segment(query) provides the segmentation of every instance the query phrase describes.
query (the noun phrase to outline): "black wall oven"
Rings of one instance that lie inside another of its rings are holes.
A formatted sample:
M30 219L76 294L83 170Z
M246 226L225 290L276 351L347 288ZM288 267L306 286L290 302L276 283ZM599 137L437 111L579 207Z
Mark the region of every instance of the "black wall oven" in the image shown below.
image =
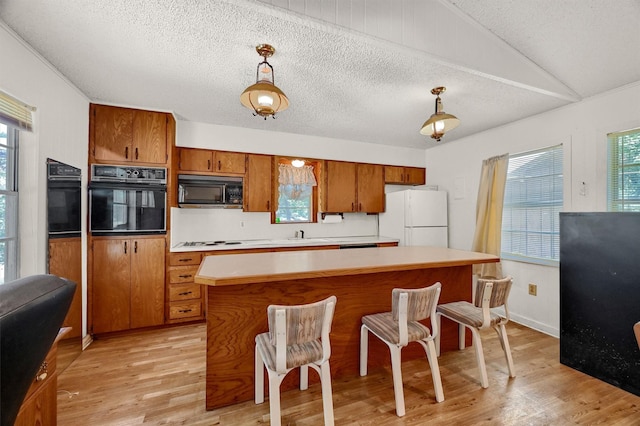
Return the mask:
M62 238L79 237L81 233L81 169L50 159L47 159L47 221L49 238Z
M91 181L89 186L90 230L93 235L116 235L129 234L133 235L166 233L166 172L166 168L157 168L126 166L98 165L91 165Z

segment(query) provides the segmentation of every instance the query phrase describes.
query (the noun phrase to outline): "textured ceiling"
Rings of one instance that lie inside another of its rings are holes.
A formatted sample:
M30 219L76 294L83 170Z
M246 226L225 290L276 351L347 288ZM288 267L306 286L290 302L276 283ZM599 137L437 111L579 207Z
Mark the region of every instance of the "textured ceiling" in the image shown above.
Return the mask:
M443 138L443 143L571 103L640 80L640 0L481 0L270 0L91 0L0 0L0 18L94 102L174 112L179 119L192 121L417 148L431 148L436 142L419 134L419 128L434 110L434 99L429 89L443 84L448 90L442 97L445 111L460 117L461 125ZM261 59L254 50L258 43L270 43L277 49L270 61L274 68L276 83L288 96L291 106L274 120L256 118L238 102L240 93L255 80L255 67Z

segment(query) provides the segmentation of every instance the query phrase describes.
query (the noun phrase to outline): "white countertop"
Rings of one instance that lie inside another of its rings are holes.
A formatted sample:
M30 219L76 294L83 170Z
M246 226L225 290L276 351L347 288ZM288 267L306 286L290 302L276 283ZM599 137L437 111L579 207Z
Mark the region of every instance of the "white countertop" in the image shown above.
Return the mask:
M275 239L239 240L228 240L222 243L217 243L212 241L205 245L198 245L188 246L183 242L179 242L172 246L170 250L172 252L206 251L251 249L262 248L295 247L337 245L352 246L356 246L364 244L397 243L397 239L378 236L360 236L356 237L341 237L307 238Z

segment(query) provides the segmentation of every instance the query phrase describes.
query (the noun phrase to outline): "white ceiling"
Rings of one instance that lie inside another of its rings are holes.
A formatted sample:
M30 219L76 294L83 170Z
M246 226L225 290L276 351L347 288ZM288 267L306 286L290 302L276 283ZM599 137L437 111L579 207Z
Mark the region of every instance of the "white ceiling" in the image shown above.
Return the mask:
M462 120L459 127L446 135L440 143L451 143L457 139L580 100L640 80L640 0L260 0L0 0L0 18L94 102L174 112L179 119L200 122L418 148L434 147L435 141L418 133L421 125L435 110L430 88L443 85L448 89L442 97L444 110ZM277 52L269 61L274 67L276 84L287 94L291 106L274 120L255 117L239 103L240 92L255 81L255 70L260 59L254 47L262 42L272 44Z

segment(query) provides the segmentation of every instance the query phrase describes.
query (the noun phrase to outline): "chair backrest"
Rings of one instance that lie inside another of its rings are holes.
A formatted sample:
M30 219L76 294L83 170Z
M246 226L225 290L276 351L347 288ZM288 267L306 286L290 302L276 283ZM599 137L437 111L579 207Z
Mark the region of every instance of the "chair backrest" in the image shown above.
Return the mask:
M13 425L24 398L58 333L66 315L75 292L76 283L51 275L35 275L7 283L0 286L0 425Z
M321 301L302 305L271 305L267 308L270 339L271 344L276 346L276 361L277 371L284 371L286 363L286 347L292 345L298 345L321 339L323 351L322 362L330 357L330 345L329 336L337 297L331 296Z
M504 307L505 315L504 320L501 322L505 324L509 321L508 298L512 284L512 278L508 276L502 279L498 279L491 277L486 277L478 278L476 286L476 291L474 303L475 306L482 309L483 321L481 328L489 327L491 321L491 314L490 309L498 307Z
M441 290L441 283L437 282L434 284L425 288L413 289L407 289L397 288L392 290L392 319L398 322L399 332L399 344L405 347L408 343L408 328L407 323L413 321L419 321L435 315L436 308L438 303ZM435 321L431 321L431 334L434 338L438 333L437 325Z

